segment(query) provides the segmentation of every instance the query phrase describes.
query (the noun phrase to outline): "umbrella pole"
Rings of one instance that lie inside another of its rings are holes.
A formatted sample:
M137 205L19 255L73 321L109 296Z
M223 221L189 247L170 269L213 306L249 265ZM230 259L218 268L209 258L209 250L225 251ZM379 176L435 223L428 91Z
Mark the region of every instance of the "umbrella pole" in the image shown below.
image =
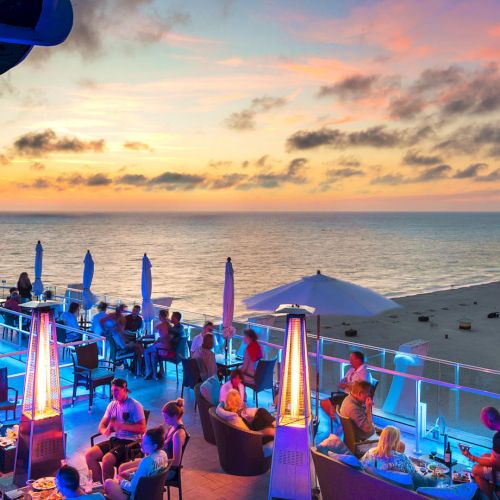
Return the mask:
M316 348L316 407L315 411L316 415L316 419L318 422L319 414L319 396L320 374L320 354L321 356L320 349L320 328L321 322L320 315L317 315L317 325Z

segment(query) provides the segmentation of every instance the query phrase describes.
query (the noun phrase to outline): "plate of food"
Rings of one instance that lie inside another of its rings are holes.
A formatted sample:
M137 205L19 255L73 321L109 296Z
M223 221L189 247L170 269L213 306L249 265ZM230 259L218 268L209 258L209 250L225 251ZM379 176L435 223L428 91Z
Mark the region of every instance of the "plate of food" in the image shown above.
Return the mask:
M426 468L427 464L428 463L424 460L416 457L409 456L411 457L409 457L412 463L418 468Z
M55 482L55 478L53 477L43 477L33 482L33 487L34 489L39 491L50 490L54 489L56 487Z
M459 472L454 472L452 478L454 483L467 483L471 482L471 478L469 472L465 471L461 473Z
M434 462L431 463L427 465L427 470L432 474L439 477L443 476L449 473L449 468L442 464Z

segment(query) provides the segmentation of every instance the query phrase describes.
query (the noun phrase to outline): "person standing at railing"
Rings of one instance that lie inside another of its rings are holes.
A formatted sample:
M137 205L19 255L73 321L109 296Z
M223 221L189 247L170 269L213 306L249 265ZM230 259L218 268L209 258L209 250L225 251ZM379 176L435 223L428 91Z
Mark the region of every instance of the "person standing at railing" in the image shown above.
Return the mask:
M27 302L32 300L32 284L28 276L27 272L22 272L19 277L17 285L22 302Z
M493 407L483 407L480 413L480 418L484 426L491 430L496 432L493 437L492 452L484 454L480 457L473 456L470 452L468 447L460 445L460 449L463 455L476 464L472 470L473 477L481 491L490 499L494 488L493 482L496 482L496 486L500 486L500 415L497 409Z

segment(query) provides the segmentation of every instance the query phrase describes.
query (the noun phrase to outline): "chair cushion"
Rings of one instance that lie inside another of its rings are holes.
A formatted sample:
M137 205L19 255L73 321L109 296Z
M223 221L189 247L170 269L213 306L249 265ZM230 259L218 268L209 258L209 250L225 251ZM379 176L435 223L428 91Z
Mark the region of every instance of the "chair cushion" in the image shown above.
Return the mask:
M417 493L436 499L472 500L477 490L477 484L472 482L442 488L434 487L422 487L417 489Z
M363 468L362 464L359 460L358 458L351 454L339 454L331 452L328 452L328 456L346 465L348 465L356 469L361 469Z
M316 447L319 452L328 455L328 452L339 454L350 454L349 450L343 441L336 435L332 433L320 443Z
M200 387L200 393L211 405L215 406L219 404L220 384L218 378L215 374L203 382Z
M0 403L0 410L15 408L16 406L15 402L7 401L3 401L1 402Z
M383 470L372 467L365 467L365 471L371 475L381 478L409 490L414 490L414 484L413 479L411 474L396 471L388 470Z
M104 368L100 367L101 368L96 368L92 370L91 371L91 378L94 380L102 379L107 378L113 378L114 376L113 372L110 371Z

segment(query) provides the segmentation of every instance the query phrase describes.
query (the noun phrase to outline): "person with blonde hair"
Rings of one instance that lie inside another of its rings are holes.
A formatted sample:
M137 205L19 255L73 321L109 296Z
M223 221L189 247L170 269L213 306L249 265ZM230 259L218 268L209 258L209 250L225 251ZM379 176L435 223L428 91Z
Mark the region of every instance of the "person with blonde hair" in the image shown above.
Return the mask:
M363 465L383 470L388 470L398 472L409 473L413 476L418 474L409 458L404 453L405 446L400 437L400 430L393 426L386 426L383 430L376 446L367 451L361 459Z
M262 433L262 435L272 439L275 434L275 427L276 423L274 418L265 408L245 408L242 401L241 396L239 391L235 389L230 389L227 394L225 401L220 403L216 409L216 413L220 418L237 427L243 430L251 430Z

